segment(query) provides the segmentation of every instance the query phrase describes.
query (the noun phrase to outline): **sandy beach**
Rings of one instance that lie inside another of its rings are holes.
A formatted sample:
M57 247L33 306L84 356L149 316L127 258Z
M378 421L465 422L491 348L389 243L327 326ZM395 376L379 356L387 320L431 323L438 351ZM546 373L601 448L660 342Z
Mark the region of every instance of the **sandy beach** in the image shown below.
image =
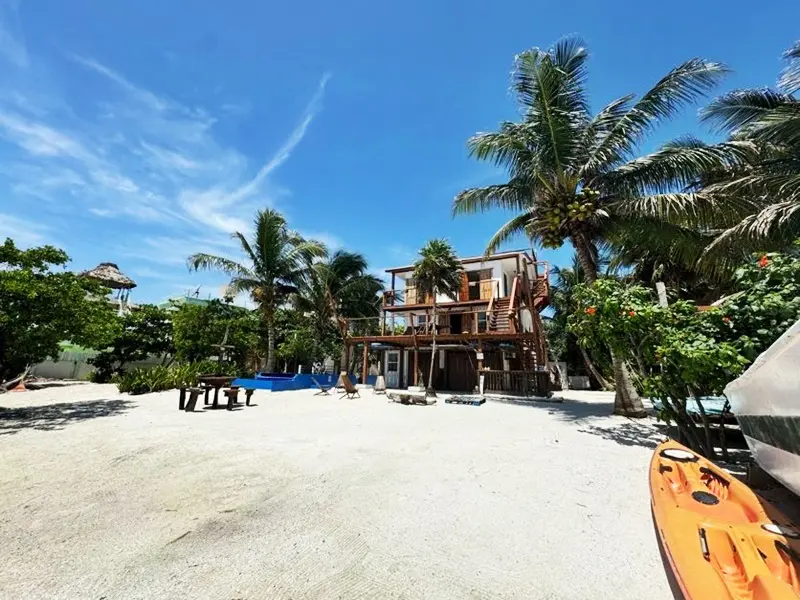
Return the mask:
M95 599L367 599L573 599L600 598L661 600L671 598L651 523L646 470L654 444L662 438L652 420L636 421L610 416L612 396L603 393L569 392L561 404L518 405L491 401L479 407L451 405L403 406L365 389L355 401L314 395L312 391L255 393L251 408L184 413L177 410L177 391L134 397L118 394L115 386L80 383L0 396L0 560L0 598Z

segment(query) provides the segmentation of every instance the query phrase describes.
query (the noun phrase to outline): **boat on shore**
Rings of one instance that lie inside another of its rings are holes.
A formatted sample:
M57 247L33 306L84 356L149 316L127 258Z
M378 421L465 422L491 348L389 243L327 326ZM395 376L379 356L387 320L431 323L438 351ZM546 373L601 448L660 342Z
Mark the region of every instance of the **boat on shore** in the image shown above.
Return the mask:
M649 477L653 517L665 567L675 597L687 600L795 600L800 596L800 531L784 514L730 474L678 443L670 440L656 447L651 463Z
M800 320L788 330L749 367L746 372L727 386L725 392L752 454L759 466L793 492L800 496Z

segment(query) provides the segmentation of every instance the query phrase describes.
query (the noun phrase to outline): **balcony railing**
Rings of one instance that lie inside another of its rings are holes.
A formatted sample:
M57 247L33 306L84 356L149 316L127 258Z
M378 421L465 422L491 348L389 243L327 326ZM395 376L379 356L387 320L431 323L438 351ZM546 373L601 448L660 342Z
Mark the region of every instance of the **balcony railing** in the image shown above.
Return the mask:
M483 391L491 393L502 393L521 396L533 396L546 394L547 389L548 373L543 371L533 371L511 370L505 371L483 370L479 372L483 379Z

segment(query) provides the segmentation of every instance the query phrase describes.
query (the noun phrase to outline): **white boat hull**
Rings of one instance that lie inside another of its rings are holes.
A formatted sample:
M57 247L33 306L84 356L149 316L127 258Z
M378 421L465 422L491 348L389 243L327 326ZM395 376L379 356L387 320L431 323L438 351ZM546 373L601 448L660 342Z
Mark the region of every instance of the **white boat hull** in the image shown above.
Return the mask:
M733 412L736 416L749 447L758 465L795 493L800 495L800 321L798 321L755 361L745 373L725 388L725 395L729 398Z

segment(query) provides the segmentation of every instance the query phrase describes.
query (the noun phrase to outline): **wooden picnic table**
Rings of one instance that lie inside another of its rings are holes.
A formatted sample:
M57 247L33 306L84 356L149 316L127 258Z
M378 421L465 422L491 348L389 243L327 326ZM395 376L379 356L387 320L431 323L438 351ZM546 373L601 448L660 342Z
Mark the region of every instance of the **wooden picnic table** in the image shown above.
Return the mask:
M224 387L229 386L235 378L230 376L207 375L203 375L198 377L199 382L205 390L205 405L208 405L209 395L211 389L214 388L214 395L212 407L217 408L218 404L219 390Z

